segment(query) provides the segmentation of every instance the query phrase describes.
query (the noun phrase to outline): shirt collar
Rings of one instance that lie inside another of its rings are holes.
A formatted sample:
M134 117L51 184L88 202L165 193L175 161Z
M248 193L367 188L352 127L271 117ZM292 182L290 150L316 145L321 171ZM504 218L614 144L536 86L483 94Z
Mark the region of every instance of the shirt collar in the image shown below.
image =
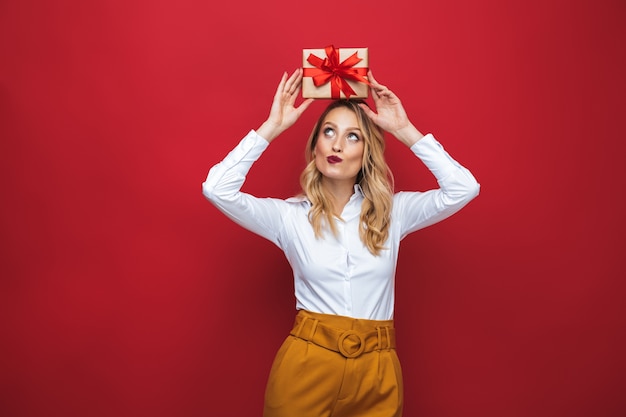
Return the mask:
M342 218L346 221L356 217L360 216L362 204L364 197L363 192L359 184L354 184L354 192L353 194L344 208L342 215Z
M354 185L354 193L350 198L344 210L343 216L345 220L356 215L360 215L361 205L362 201L364 198L364 194L360 185L358 183ZM306 195L303 194L293 197L287 199L288 202L306 202L310 207L312 204Z

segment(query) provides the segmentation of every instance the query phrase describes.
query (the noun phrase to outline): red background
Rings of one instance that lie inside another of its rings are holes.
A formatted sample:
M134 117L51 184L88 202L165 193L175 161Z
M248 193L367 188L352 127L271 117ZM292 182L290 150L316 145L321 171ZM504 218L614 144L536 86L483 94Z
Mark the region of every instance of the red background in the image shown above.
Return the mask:
M264 385L275 352L292 323L294 306L290 269L278 248L231 223L202 197L200 186L210 166L220 160L250 128L255 128L265 119L279 75L300 65L301 49L329 45L370 47L371 67L378 79L399 94L415 124L424 132L434 132L454 157L470 168L482 185L481 195L454 218L409 236L403 243L397 279L397 325L406 385L406 415L435 417L626 416L624 217L625 26L626 5L622 0L430 1L356 2L271 2L145 1L16 0L0 2L0 182L1 196L0 307L0 413L4 416L260 416ZM273 144L254 168L244 189L255 194L287 197L297 191L306 136L325 103L317 101L291 130ZM390 137L387 154L400 190L434 187L432 178L405 148Z

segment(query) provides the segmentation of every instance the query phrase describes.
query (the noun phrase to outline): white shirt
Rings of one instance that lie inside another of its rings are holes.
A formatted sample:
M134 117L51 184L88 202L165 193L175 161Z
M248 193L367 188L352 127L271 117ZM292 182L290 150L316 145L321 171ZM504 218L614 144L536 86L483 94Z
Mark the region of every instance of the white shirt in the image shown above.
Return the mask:
M252 130L222 161L211 168L203 185L203 195L231 219L243 227L271 241L283 250L293 270L296 301L296 308L314 312L377 320L393 319L394 305L394 281L400 241L410 233L440 221L458 211L479 193L479 185L469 171L453 159L449 155L430 133L410 148L436 177L441 188L422 192L399 192L394 195L389 238L379 256L372 255L359 238L359 218L363 196L359 186L355 184L355 192L341 214L343 221L336 219L338 233L336 237L329 231L321 238L317 238L307 217L311 204L305 196L287 199L259 198L240 191L249 169L268 146L268 142Z

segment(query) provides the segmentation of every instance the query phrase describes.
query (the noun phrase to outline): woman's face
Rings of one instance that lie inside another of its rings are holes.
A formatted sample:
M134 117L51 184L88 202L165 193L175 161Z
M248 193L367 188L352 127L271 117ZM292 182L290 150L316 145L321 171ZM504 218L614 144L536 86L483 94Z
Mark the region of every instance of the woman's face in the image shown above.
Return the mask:
M356 178L361 168L364 149L364 142L363 135L359 127L356 114L350 109L343 107L337 107L329 112L323 121L319 132L314 150L314 155L316 167L326 179L348 181L352 184L356 183Z

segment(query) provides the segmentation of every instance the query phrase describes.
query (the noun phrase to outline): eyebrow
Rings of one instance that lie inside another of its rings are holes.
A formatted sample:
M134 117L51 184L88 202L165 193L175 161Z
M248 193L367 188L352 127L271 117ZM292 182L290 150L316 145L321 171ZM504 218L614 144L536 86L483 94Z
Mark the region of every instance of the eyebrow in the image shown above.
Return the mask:
M325 121L323 124L323 126L327 125L331 125L331 126L336 128L337 126L336 124L331 121ZM358 130L360 133L361 129L358 127L350 127L345 130L351 131L356 130Z

